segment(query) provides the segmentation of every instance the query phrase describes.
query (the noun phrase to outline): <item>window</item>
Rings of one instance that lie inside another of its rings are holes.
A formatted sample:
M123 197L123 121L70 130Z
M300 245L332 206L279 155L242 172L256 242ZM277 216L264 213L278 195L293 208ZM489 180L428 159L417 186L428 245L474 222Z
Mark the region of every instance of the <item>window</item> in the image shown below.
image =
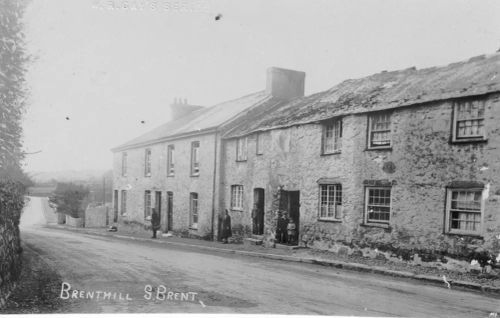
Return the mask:
M146 189L144 196L144 216L146 217L151 216L151 191L147 190Z
M336 153L340 152L341 148L342 134L342 118L334 121L326 123L323 127L323 141L322 154L329 154Z
M198 194L196 193L190 193L190 227L194 229L197 229L198 221Z
M231 209L236 210L243 210L243 186L241 185L232 185L231 188Z
M170 176L174 176L175 172L175 165L174 158L175 146L173 145L168 145L167 150L167 175Z
M127 191L125 190L121 190L121 205L120 207L121 215L125 215L126 213L126 209L127 195Z
M194 176L198 176L199 174L199 149L200 145L199 141L195 141L191 143L191 175Z
M388 113L379 113L377 114L373 114L369 116L368 130L368 149L385 148L389 148L391 145L391 115Z
M484 100L465 100L467 101L454 102L453 140L456 141L479 140L483 140L485 137L484 121L485 115L485 104Z
M237 139L236 157L236 161L246 161L247 159L247 137L242 137Z
M446 231L450 233L469 234L480 234L481 230L482 216L482 193L483 189L448 189L447 192L446 219L447 220Z
M146 177L150 177L151 175L151 149L146 149L145 152L145 175Z
M376 223L389 224L390 217L391 211L391 188L387 187L367 187L366 190L365 208L366 220L367 223Z
M326 184L324 185L320 185L320 205L319 218L325 220L341 220L342 216L342 186L339 184Z
M263 137L262 133L257 133L256 136L256 154L258 155L262 155L263 153Z
M126 176L127 174L127 154L128 153L124 152L122 154L122 176Z

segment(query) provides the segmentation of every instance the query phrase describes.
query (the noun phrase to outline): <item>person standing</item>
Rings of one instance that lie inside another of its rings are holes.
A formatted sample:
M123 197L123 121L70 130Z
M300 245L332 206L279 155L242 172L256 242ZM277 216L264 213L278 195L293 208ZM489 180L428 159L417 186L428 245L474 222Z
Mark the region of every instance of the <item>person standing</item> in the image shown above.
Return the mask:
M287 227L288 245L292 244L295 242L296 230L296 225L292 218L290 219L288 224Z
M153 234L152 238L157 238L156 233L157 235L157 232L160 228L160 218L159 213L155 210L157 209L153 208L152 211L151 221Z
M222 220L222 233L221 237L224 245L228 243L228 238L232 236L231 223L231 219L229 215L229 213L227 209L225 209L225 214Z

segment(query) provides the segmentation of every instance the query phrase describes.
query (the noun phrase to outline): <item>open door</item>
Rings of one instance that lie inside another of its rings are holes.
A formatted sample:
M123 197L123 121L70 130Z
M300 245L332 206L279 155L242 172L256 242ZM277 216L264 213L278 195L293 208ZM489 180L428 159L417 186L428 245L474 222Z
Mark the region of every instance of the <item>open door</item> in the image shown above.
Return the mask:
M155 208L159 216L159 224L161 224L161 217L162 213L161 206L161 201L162 195L161 191L156 191L155 194Z
M113 207L113 221L115 224L118 220L118 190L114 190Z
M283 215L280 215L277 223L277 227L276 231L277 235L277 239L279 243L285 243L293 245L297 245L298 243L299 232L300 222L300 191L286 191L282 190L280 197L280 211L284 212ZM291 219L295 225L295 230L292 236L289 237L288 224Z
M174 230L173 229L173 193L171 192L167 192L167 219L166 232Z

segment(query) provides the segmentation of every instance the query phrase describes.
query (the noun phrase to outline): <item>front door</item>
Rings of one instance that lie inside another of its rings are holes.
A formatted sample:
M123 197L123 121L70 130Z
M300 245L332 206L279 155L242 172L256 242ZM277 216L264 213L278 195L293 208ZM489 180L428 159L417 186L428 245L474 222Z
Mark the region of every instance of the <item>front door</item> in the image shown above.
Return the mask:
M171 192L167 192L167 226L166 230L168 231L172 231L173 229L173 193Z
M161 208L161 191L156 191L155 194L155 208L159 216L159 222L161 225L161 217L162 213Z
M114 201L113 210L113 221L115 224L118 220L118 190L114 190L114 196L113 203Z
M264 233L264 189L260 188L254 188L254 205L252 210L253 224L253 234L258 235L263 235Z
M278 220L277 227L277 236L278 242L282 243L286 243L296 245L298 244L299 231L300 213L300 191L281 191L280 200L280 211L284 212L285 215L281 215ZM291 219L295 225L295 232L288 231L288 224ZM289 237L289 233L294 234Z

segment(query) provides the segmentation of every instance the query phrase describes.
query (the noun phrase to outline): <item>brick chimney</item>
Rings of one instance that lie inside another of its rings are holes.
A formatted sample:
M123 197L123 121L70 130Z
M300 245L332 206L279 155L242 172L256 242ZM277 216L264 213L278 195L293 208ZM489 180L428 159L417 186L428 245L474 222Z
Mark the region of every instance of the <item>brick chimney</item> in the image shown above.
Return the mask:
M176 120L177 119L185 116L192 112L197 110L203 108L202 106L191 105L187 103L187 99L174 98L174 101L170 104L171 116L172 120Z
M297 71L274 67L267 68L267 74L266 93L274 97L286 100L290 100L296 98L304 96L305 80L305 72Z

